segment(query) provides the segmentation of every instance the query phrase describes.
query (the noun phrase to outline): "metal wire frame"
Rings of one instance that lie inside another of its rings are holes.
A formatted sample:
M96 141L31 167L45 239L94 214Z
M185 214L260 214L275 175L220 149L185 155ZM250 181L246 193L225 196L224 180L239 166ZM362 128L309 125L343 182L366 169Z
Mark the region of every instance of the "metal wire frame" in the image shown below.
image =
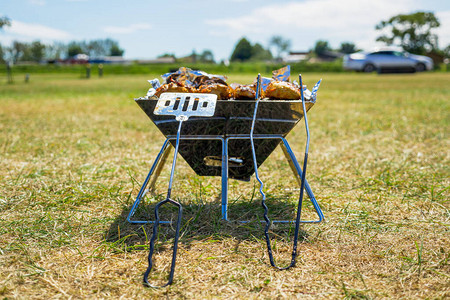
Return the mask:
M156 222L152 220L138 220L133 218L137 209L147 193L152 191L157 180L161 169L163 168L167 157L173 147L169 141L176 140L176 136L167 136L146 177L131 208L126 220L132 224L152 224ZM216 140L222 142L222 164L221 187L221 215L223 220L227 221L231 221L228 217L228 145L230 140L239 139L249 140L249 135L229 135L225 138L221 136L205 136L180 136L180 140ZM281 135L276 135L265 134L261 135L254 135L253 139L281 139L280 145L286 158L288 161L294 176L296 177L300 187L301 186L302 170L295 155L286 138ZM324 215L306 178L304 188L313 206L318 218L317 220L301 220L300 223L321 223L324 219ZM272 223L293 223L296 221L290 220L272 220ZM160 220L160 224L169 224L173 221ZM244 223L248 221L239 221Z

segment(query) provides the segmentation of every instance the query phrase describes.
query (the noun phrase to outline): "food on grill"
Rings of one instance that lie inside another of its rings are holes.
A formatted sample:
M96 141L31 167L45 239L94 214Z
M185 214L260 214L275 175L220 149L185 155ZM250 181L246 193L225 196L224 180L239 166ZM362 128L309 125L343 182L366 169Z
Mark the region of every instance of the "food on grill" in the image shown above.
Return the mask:
M215 83L220 84L227 85L226 80L225 82L226 77L220 77L212 75L211 76L205 75L200 75L202 76L198 76L194 79L193 84L194 86L199 87L203 85L206 85Z
M288 82L282 81L272 81L268 86L265 92L265 97L272 99L296 100L301 98L301 94L299 88L293 84Z
M191 87L184 86L184 84L177 82L172 82L161 85L159 88L156 89L155 96L159 98L162 93L169 92L173 92L190 93L194 93L195 91L195 89Z
M226 81L226 77L221 76L209 75L201 75L194 78L193 85L197 88L197 92L202 93L209 93L216 94L219 100L226 100L232 98L233 92L232 88L227 85Z
M249 85L243 85L237 84L234 88L234 99L239 100L243 100L256 99L256 86L255 84Z
M165 81L165 83L169 83L175 81L179 83L186 83L191 82L198 76L199 76L205 72L198 71L194 71L189 68L184 67L180 67L177 71L171 73L167 73L161 76Z
M232 98L233 94L233 89L227 85L225 84L215 83L211 83L213 84L207 84L199 86L197 92L202 93L207 93L216 94L218 98L218 100L226 100Z
M160 75L164 80L164 84L160 85L158 78L148 82L153 86L147 92L146 98L150 100L157 100L161 94L166 92L185 93L207 93L216 94L219 100L226 100L230 99L243 100L256 100L256 89L257 85L256 81L251 84L243 84L233 83L229 85L226 83L227 77L222 75L212 75L202 71L181 67L177 71ZM301 93L300 86L295 82L290 84L290 66L273 71L272 78L261 77L260 85L261 89L259 96L260 99L297 100L301 98ZM304 97L305 100L314 102L316 98L316 93L321 81L319 81L314 87L312 91L307 90L305 86L303 87Z

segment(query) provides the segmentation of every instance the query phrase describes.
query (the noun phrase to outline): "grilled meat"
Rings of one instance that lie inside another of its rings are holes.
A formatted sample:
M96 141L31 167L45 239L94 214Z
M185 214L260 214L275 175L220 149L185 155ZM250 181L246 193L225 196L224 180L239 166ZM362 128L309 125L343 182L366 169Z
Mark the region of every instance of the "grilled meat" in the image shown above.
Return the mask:
M226 100L232 98L233 94L233 89L227 85L218 83L211 83L213 84L202 85L198 88L197 92L201 93L205 93L216 94L218 98L218 100Z
M293 84L288 82L282 81L272 81L268 86L265 92L265 97L272 99L296 100L301 98L301 94L299 88Z
M164 84L159 87L156 91L155 96L157 96L159 98L162 93L169 92L191 93L192 93L196 92L194 88L185 86L181 83L175 82L169 82L171 83Z
M234 89L234 99L241 100L250 100L248 99L255 100L256 98L256 84L251 84L253 85L236 85L236 87Z

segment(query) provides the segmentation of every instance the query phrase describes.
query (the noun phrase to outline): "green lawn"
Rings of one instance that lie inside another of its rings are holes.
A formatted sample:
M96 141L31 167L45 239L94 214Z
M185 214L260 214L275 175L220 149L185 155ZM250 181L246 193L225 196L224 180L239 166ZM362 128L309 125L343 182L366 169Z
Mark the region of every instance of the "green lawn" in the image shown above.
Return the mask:
M311 133L307 178L325 214L325 223L303 226L297 266L287 271L278 271L270 267L262 229L258 222L244 224L220 221L220 178L197 177L180 158L172 196L184 203L185 211L174 285L155 291L142 285L142 276L147 266L148 243L152 226L129 225L125 218L150 167L164 140L163 136L134 102L133 98L145 95L149 86L146 80L156 78L157 74L80 79L77 74L32 74L29 84L17 75L14 84L7 84L5 75L0 79L0 297L9 298L132 298L156 297L201 298L402 298L431 298L444 299L450 297L449 171L450 73L436 73L389 75L306 73L302 75L309 88L319 79L323 78L317 102L308 114ZM271 213L293 216L298 189L281 150L277 149L261 168ZM257 183L253 177L250 183L230 180L230 217L262 215ZM155 270L150 277L154 281L163 283L170 258L172 228L165 226L159 239ZM289 263L292 240L292 228L278 225L273 231L274 252L280 265ZM302 121L287 138L302 163L305 140L304 126ZM156 196L147 198L148 212L167 187L169 169L168 165L160 176ZM256 75L229 76L228 82L251 83ZM304 217L314 217L307 202Z

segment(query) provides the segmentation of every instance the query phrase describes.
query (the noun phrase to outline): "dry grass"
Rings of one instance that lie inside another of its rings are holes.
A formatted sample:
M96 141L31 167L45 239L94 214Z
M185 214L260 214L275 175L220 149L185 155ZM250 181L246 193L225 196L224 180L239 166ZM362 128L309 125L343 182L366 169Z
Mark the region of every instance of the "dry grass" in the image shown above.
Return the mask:
M449 236L449 74L431 73L407 75L324 74L303 74L309 87L320 77L324 79L318 102L309 115L312 136L307 177L326 216L326 223L303 226L298 267L287 271L277 271L269 266L262 229L258 223L244 224L220 221L220 179L198 177L180 160L174 194L186 206L174 285L164 289L154 290L142 286L142 275L145 270L151 227L126 224L125 217L164 138L131 99L146 94L147 80L156 76L116 76L87 80L60 75L32 76L30 83L5 84L6 78L0 78L0 295L6 298L139 298L147 297L194 298L431 298L442 299L450 297ZM273 213L293 212L298 191L280 151L276 151L261 168ZM231 216L262 214L257 195L252 199L255 182L245 183L230 181ZM173 231L166 225L160 237L153 280L163 282L167 271ZM290 228L278 226L274 231L275 252L281 264L288 262L292 239ZM298 157L302 157L305 136L302 124L288 138ZM160 177L159 192L164 194L168 173L166 169ZM236 76L229 81L251 82L254 76Z

